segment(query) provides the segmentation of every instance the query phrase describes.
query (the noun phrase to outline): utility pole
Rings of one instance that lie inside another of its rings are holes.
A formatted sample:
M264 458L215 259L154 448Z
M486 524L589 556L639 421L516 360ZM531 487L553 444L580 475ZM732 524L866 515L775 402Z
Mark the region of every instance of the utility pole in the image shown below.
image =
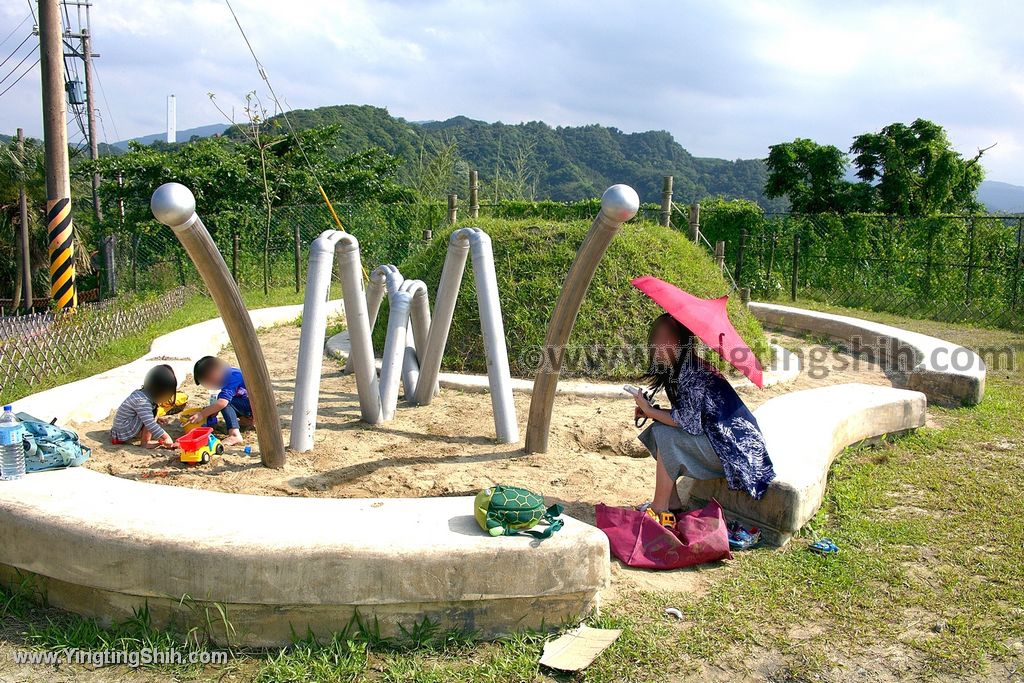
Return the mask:
M25 297L25 309L30 312L34 306L33 299L31 258L28 218L27 195L25 186L22 181L19 191L19 230L21 238L21 259L23 290ZM17 128L17 149L20 161L23 165L25 160L24 147L24 134L22 128Z
M38 12L41 64L42 100L47 200L46 215L50 260L50 295L57 308L77 308L77 295L75 281L73 234L71 215L69 167L66 121L66 106L64 90L64 56L60 10L58 0L38 0Z
M87 115L88 131L90 146L90 158L94 161L99 159L96 123L96 109L94 99L92 57L99 57L91 52L91 36L87 27L83 27L80 34L82 59L84 63L84 69ZM94 172L92 178L92 189L94 213L97 223L101 223L103 219L102 209L99 194L100 176L98 172Z

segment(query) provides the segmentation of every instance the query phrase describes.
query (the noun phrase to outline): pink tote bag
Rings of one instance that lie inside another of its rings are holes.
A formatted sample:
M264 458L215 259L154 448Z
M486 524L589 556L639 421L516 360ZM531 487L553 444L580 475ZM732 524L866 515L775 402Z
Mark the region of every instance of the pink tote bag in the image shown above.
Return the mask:
M703 508L690 511L678 516L675 529L665 528L645 513L630 509L609 507L602 504L595 505L596 525L608 536L612 555L631 567L650 569L675 569L725 559L733 559L729 549L727 526L722 509L717 501L712 500Z

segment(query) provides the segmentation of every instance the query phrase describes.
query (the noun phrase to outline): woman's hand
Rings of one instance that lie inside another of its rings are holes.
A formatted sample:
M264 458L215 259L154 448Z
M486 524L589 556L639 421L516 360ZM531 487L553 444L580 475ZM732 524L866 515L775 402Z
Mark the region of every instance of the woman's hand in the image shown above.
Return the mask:
M645 416L649 416L652 406L649 400L646 398L642 392L637 392L634 396L636 406L635 417Z

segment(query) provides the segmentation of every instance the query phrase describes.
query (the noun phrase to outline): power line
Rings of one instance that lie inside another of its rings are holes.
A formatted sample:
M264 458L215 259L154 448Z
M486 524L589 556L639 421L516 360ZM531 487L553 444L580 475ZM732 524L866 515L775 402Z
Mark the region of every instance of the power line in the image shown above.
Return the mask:
M99 86L101 94L108 117L111 118L112 125L115 137L115 142L122 139L119 134L113 114L106 97L101 78L99 74L99 70L94 66L93 71L96 77L97 83Z
M19 30L30 17L32 15L27 15L14 29L13 28L1 42L0 40L0 48Z
M30 72L32 71L37 64L39 64L40 60L38 57L36 61L11 84L7 88L0 92L0 98L11 89Z
M38 45L37 45L27 53L25 55L19 63L13 67L7 75L0 79L0 86L17 71L27 60L33 56L38 49Z
M17 52L29 39L33 37L33 34L30 33L10 54L10 55L1 62L0 63L0 68L2 68Z

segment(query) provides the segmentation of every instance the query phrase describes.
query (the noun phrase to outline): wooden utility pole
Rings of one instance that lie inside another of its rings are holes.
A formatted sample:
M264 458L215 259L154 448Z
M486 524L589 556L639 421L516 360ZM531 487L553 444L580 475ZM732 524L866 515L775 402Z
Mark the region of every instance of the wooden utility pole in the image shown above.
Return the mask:
M30 238L29 233L27 195L24 182L22 182L19 191L19 225L23 290L25 298L25 309L31 311L34 305L33 295ZM17 150L20 161L23 165L25 161L24 146L24 134L22 128L17 128Z
M660 225L667 227L671 224L672 201L673 193L673 176L669 175L663 177L663 186L661 202L660 219Z
M80 35L82 56L84 68L88 131L90 146L90 158L94 161L99 159L98 146L98 138L97 134L93 85L92 57L99 57L91 52L91 38L88 28L83 28ZM97 223L103 222L103 215L99 194L100 176L98 172L94 172L92 178L92 189L94 213Z
M477 170L471 170L469 173L469 187L470 209L470 217L475 220L479 217L479 200L478 193L479 189L478 174Z
M47 203L46 214L50 259L51 298L58 308L77 308L77 294L75 280L73 233L71 214L69 168L66 122L66 104L64 92L64 55L59 0L38 0L38 11L41 61L41 71Z

